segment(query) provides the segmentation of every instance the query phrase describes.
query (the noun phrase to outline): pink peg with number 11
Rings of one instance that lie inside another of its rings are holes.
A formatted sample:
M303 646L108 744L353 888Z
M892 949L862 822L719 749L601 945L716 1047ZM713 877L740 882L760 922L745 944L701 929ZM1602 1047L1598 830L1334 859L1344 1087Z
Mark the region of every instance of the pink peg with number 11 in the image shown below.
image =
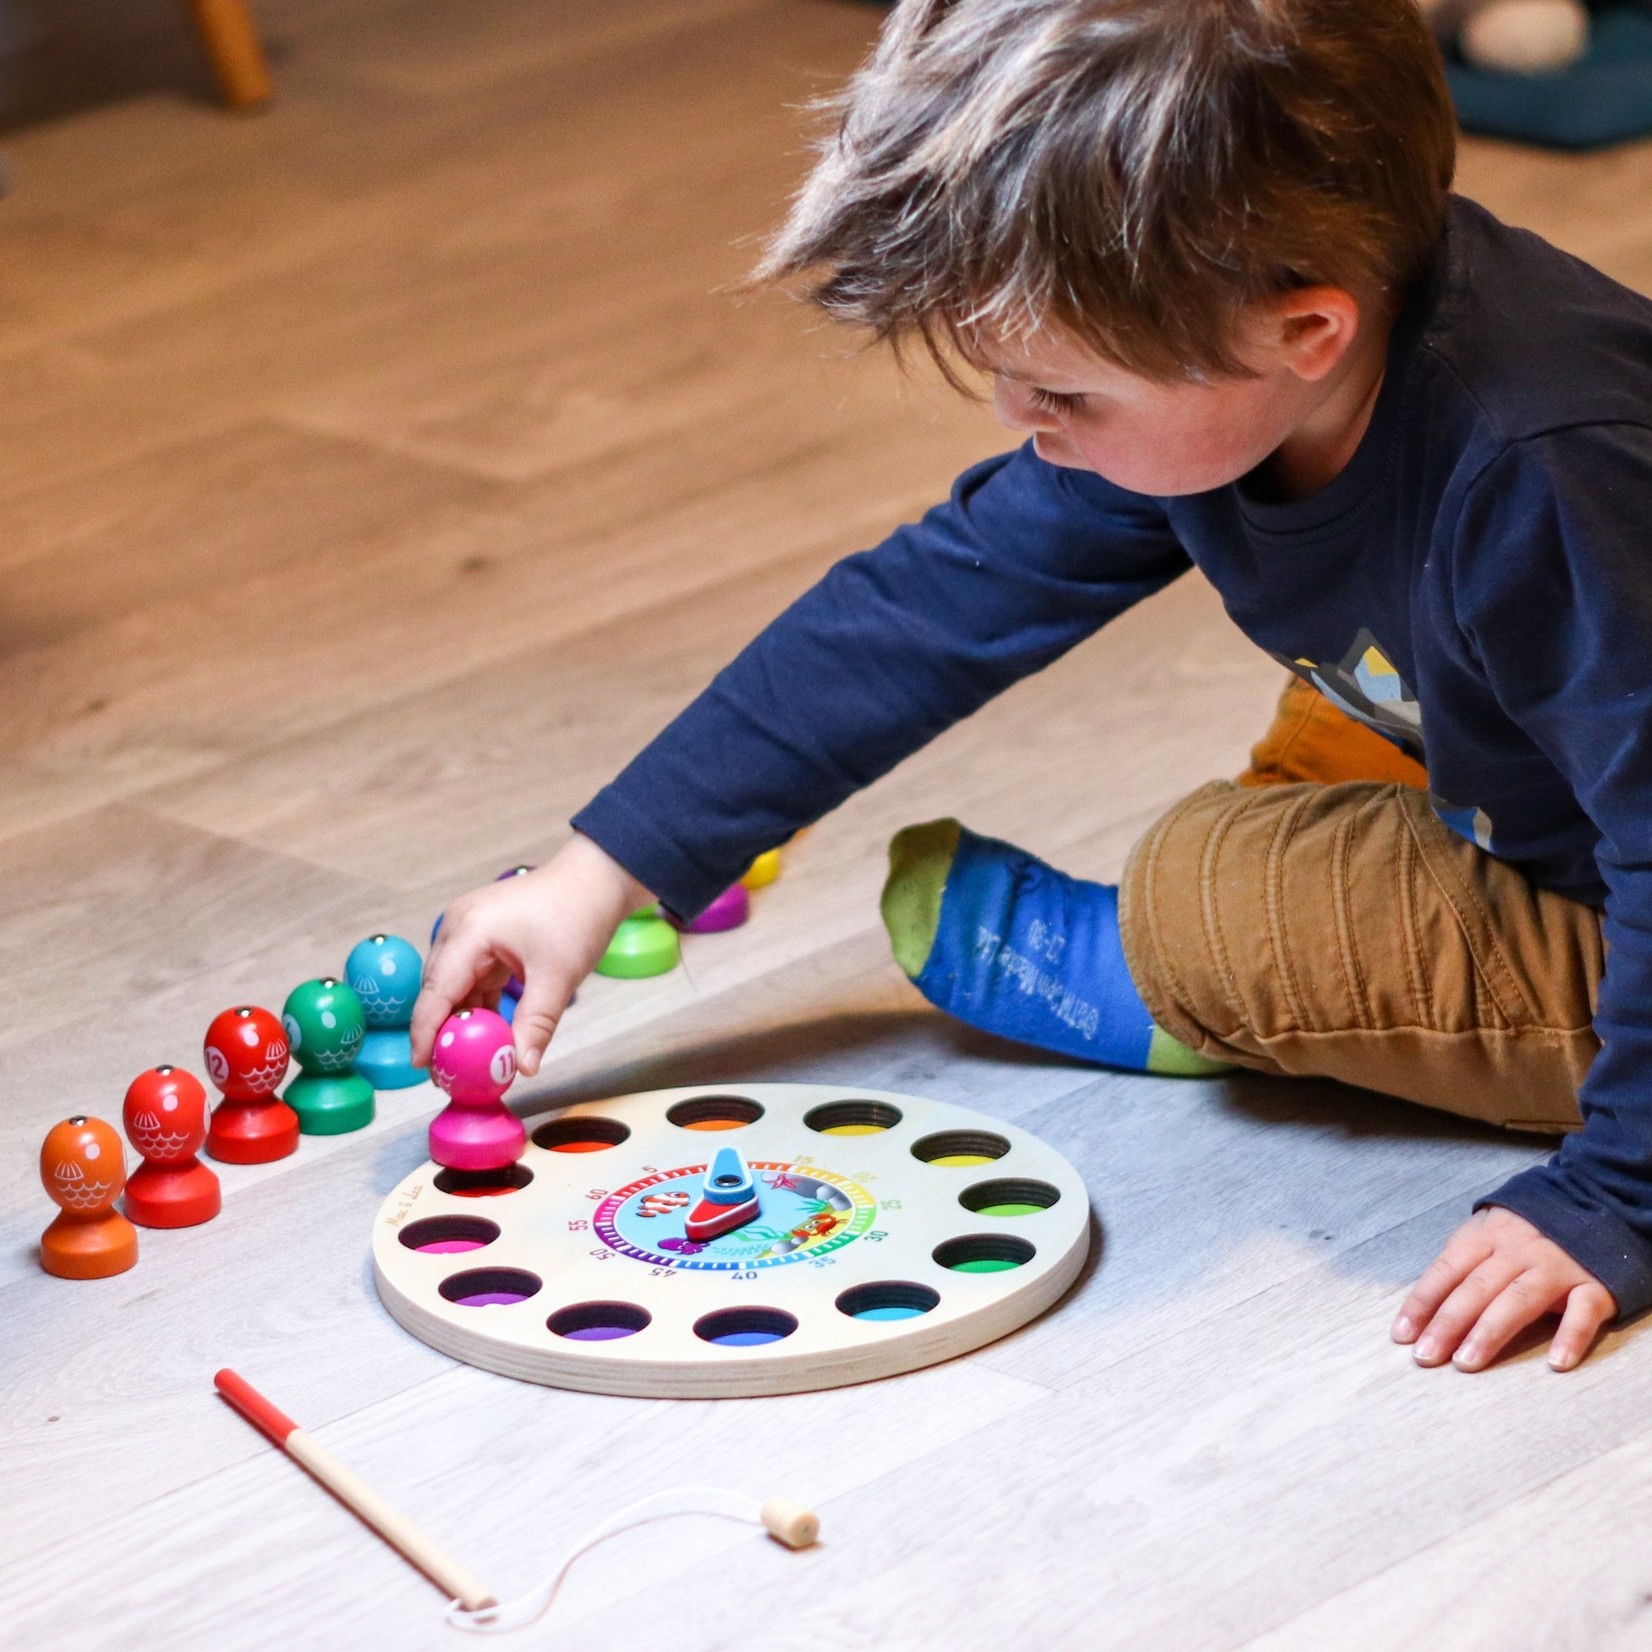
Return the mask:
M428 1127L431 1158L440 1165L462 1171L495 1171L514 1163L526 1146L526 1132L521 1122L501 1100L516 1074L513 1036L509 1024L492 1010L477 1008L458 1011L444 1022L434 1041L430 1069L433 1082L451 1098L449 1104Z

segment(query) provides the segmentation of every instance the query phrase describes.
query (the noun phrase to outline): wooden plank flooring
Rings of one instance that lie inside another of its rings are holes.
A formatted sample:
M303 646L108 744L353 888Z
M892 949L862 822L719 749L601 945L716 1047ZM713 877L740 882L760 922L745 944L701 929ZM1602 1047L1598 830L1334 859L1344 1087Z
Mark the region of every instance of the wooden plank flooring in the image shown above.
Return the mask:
M281 93L266 116L235 121L186 94L197 72L169 59L170 12L131 10L125 78L104 67L0 143L15 180L0 216L0 710L10 765L0 804L0 1571L7 1647L217 1651L448 1646L438 1597L215 1400L210 1372L237 1364L504 1593L529 1586L565 1544L635 1494L688 1479L801 1496L823 1513L825 1543L799 1556L711 1519L626 1535L580 1564L535 1646L668 1643L684 1652L963 1648L1616 1648L1648 1644L1651 1362L1633 1327L1563 1380L1530 1348L1478 1378L1419 1371L1384 1335L1398 1295L1476 1195L1546 1149L1338 1087L1244 1079L1190 1085L1079 1070L972 1035L925 1011L889 961L874 912L884 841L903 822L951 811L1093 875L1111 875L1153 813L1202 778L1237 768L1276 691L1276 669L1232 631L1211 591L1190 578L941 740L818 828L737 935L689 939L684 970L651 983L589 982L524 1106L665 1084L785 1078L913 1090L1018 1120L1067 1152L1092 1188L1098 1255L1056 1313L966 1360L865 1388L771 1400L674 1405L556 1393L457 1366L401 1333L376 1304L366 1260L376 1204L422 1157L429 1092L383 1096L376 1124L267 1167L225 1167L226 1213L205 1229L146 1236L135 1272L78 1287L39 1274L39 1137L70 1111L116 1116L127 1079L160 1059L196 1063L201 1030L225 1003L279 1000L375 927L421 936L448 895L561 841L566 817L764 621L835 559L923 508L963 465L1006 444L987 411L899 373L780 301L731 291L803 166L797 106L858 61L879 13L843 0L505 0L262 0ZM1652 145L1579 160L1470 144L1461 187L1641 288L1652 287Z

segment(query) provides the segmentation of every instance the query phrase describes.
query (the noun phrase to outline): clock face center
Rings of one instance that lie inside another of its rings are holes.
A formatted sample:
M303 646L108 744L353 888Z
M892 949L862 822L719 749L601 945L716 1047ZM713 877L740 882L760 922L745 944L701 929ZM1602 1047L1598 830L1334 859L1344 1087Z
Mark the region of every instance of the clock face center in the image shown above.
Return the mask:
M750 1160L749 1164L759 1206L756 1216L733 1231L701 1243L689 1237L685 1228L708 1176L704 1162L661 1170L608 1194L596 1211L591 1225L603 1242L622 1255L657 1267L719 1272L768 1269L795 1262L820 1262L870 1229L878 1212L872 1195L856 1182L815 1165L801 1166L785 1161Z

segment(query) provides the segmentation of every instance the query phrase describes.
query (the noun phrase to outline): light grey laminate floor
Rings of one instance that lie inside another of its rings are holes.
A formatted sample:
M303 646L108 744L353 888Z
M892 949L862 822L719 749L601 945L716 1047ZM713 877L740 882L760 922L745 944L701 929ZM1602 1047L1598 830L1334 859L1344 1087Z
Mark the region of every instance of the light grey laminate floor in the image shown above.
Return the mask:
M421 937L447 896L560 842L568 814L758 626L830 563L937 498L961 466L1006 444L985 410L897 373L783 303L729 292L802 168L799 103L848 72L879 14L833 0L266 0L282 95L264 117L237 121L163 90L81 108L5 139L15 189L0 211L0 938L0 1645L19 1649L364 1652L455 1644L434 1592L215 1400L210 1373L236 1365L504 1593L528 1586L569 1540L636 1494L686 1478L792 1494L821 1511L824 1543L799 1556L711 1519L621 1537L578 1568L552 1617L517 1644L742 1652L941 1648L1594 1649L1652 1645L1652 1347L1632 1328L1562 1379L1531 1349L1476 1377L1418 1370L1385 1336L1398 1296L1479 1193L1547 1149L1347 1090L1241 1079L1195 1085L1077 1070L957 1030L926 1010L889 961L875 914L884 840L901 823L950 811L1092 875L1111 875L1153 812L1207 776L1234 772L1271 706L1278 670L1234 633L1210 590L1188 579L953 733L811 833L743 931L689 941L685 969L653 983L591 982L526 1104L674 1083L791 1078L916 1091L1019 1121L1065 1151L1091 1186L1097 1255L1068 1300L1037 1325L951 1365L861 1388L772 1400L668 1404L544 1391L455 1365L401 1333L373 1296L366 1243L379 1199L422 1158L428 1091L385 1096L377 1124L272 1166L225 1170L225 1214L204 1229L148 1236L135 1272L83 1286L39 1274L39 1138L75 1110L115 1118L129 1077L161 1059L194 1063L210 1015L245 998L273 1004L377 927ZM1652 148L1567 160L1472 144L1462 187L1634 283L1652 286Z

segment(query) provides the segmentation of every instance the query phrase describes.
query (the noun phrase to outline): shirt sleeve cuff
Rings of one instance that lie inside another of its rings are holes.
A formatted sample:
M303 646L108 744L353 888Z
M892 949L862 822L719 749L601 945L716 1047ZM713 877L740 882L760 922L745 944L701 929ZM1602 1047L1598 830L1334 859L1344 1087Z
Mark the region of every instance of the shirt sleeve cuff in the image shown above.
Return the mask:
M1556 1180L1550 1167L1545 1164L1520 1173L1493 1193L1475 1203L1475 1210L1497 1205L1524 1217L1593 1275L1613 1294L1620 1319L1627 1319L1652 1306L1652 1249L1638 1231L1601 1203L1583 1204Z
M743 875L752 856L744 856L736 866L706 866L665 835L653 820L637 813L612 785L602 791L574 816L570 825L599 846L661 901L674 916L691 920Z

